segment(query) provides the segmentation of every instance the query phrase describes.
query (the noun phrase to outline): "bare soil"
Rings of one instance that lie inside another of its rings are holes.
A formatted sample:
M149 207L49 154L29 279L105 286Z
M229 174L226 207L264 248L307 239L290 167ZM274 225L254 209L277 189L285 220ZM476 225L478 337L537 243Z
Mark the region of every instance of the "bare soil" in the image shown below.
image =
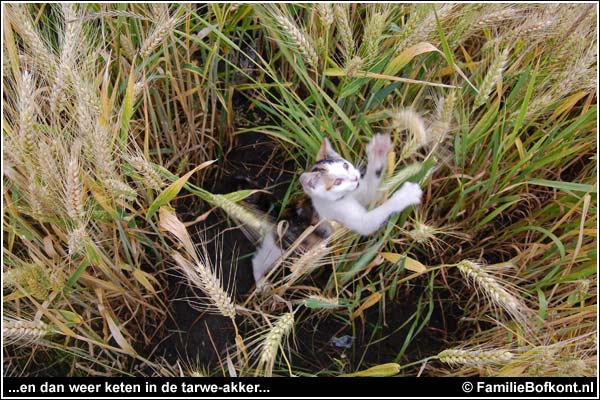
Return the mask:
M410 287L400 289L403 298L387 299L384 317L376 307L367 310L363 318L349 324L332 315L313 317L305 310L298 317L292 347L293 365L300 371L311 373L322 371L323 375L354 371L371 365L396 361L403 364L436 354L455 340L458 320L462 313L455 303L447 300L450 296L446 289L434 290L432 305L424 293L427 287L427 276L410 282ZM190 366L202 366L211 371L216 370L227 347L235 344L235 334L229 318L197 310L190 305L188 299L203 298L202 292L190 288L182 277L172 275L169 280L170 316L164 337L160 339L159 350L170 364L182 359ZM238 135L238 141L226 155L220 165L221 170L211 190L216 193L227 193L244 189L269 189L269 193L257 193L247 200L255 207L277 218L282 200L296 172L294 161L286 161L277 144L262 134ZM221 267L224 279L235 292L236 301L242 302L253 287L251 259L255 246L234 223L229 223L220 210L216 210L190 230L196 242L208 241L209 255L215 263L215 247L210 242L219 234L223 243ZM420 303L426 302L424 316L431 309L429 320L400 356L405 340L410 333L413 321L406 322L416 311ZM185 221L192 221L207 210L192 197L183 197L177 205L178 215ZM332 343L332 338L345 336L354 337L351 348L338 347ZM331 271L324 267L312 281L326 283ZM242 337L250 332L241 331ZM243 320L237 326L244 327Z

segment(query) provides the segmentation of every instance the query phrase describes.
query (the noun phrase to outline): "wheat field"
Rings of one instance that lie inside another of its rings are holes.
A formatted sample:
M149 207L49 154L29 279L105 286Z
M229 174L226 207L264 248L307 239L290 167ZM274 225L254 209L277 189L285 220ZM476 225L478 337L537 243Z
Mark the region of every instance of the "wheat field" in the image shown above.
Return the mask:
M3 373L8 376L597 376L597 4L578 4L215 4L2 4L3 152ZM338 226L330 237L305 250L299 242L315 228L296 224L303 194L297 176L311 165L323 137L328 137L342 156L361 165L366 143L379 131L392 135L394 148L381 190L387 197L409 179L424 189L423 203L391 218L377 234L363 238ZM263 287L253 286L250 258L265 232L299 230Z

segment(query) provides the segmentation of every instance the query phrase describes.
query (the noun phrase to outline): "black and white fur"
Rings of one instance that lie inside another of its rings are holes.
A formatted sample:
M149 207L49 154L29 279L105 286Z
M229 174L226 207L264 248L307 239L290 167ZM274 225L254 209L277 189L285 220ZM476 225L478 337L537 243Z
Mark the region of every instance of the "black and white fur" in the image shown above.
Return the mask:
M378 200L379 194L377 189L386 166L387 155L392 146L389 135L378 134L373 137L366 148L368 160L366 172L363 177L354 166L334 151L329 141L325 138L317 155L316 162L309 171L302 174L300 178L304 191L311 199L314 208L320 218L335 221L353 231L362 235L370 235L378 229L394 214L400 212L409 206L419 204L422 196L422 189L415 183L407 182L386 201L372 210L368 210L368 206ZM275 238L275 233L264 238L252 261L255 281L259 282L265 274L283 253L282 249Z

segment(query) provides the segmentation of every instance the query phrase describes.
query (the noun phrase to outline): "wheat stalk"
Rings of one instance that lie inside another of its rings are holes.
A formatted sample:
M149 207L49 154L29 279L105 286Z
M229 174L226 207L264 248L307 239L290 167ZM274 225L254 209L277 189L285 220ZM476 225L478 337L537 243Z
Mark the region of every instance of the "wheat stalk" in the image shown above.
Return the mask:
M327 29L333 24L334 20L334 16L331 3L316 3L314 6L323 27Z
M38 158L38 167L39 175L43 183L52 193L54 195L60 196L61 185L56 184L63 181L63 174L59 165L62 160L62 155L67 152L63 148L63 140L59 137L50 138L45 137L39 141ZM57 204L60 202L54 202Z
M331 247L328 246L328 240L321 240L319 243L303 253L300 257L290 260L289 268L293 275L297 277L309 273L317 267L320 260L331 251Z
M364 28L362 49L363 49L362 54L366 57L376 57L378 52L379 45L383 37L383 33L387 25L390 9L386 6L381 7L373 5L367 5L367 20Z
M143 42L139 53L141 58L145 60L152 54L155 50L165 39L168 34L177 26L179 22L179 18L173 16L169 17L166 15L160 19L158 23L148 37Z
M125 10L109 10L107 11L103 11L81 16L78 19L81 21L103 18L112 17L124 17L150 21L153 19L141 14ZM153 3L157 5L157 3Z
M391 128L395 130L407 130L415 142L418 147L426 144L429 142L430 138L425 127L424 121L418 113L411 109L399 109L392 113L391 118Z
M332 247L328 246L330 242L331 237L322 240L318 243L302 253L300 256L293 258L285 258L285 262L291 273L285 278L287 286L293 283L303 276L309 274L323 264L323 259L332 251Z
M67 241L68 248L69 250L69 254L73 256L83 254L85 253L86 248L89 238L85 225L82 224L69 231Z
M565 17L569 16L573 18L561 18L560 20L563 26L561 30L562 40L557 43L558 49L552 53L553 64L560 70L564 70L564 67L570 65L572 61L578 59L585 52L585 48L595 42L596 31L592 28L595 24L584 23L587 18L594 18L593 14L583 10L584 11L576 14L568 12L564 13Z
M90 134L86 139L88 146L95 146L88 148L88 151L95 147L96 149L92 160L94 160L98 175L104 179L108 179L117 177L116 170L115 172L116 157L113 156L111 138L109 133L105 127L97 125L95 131L95 144L94 139Z
M597 376L595 367L597 363L595 358L585 360L581 359L577 359L561 362L560 361L556 367L558 377L559 376L570 377L582 377L584 376L593 377ZM541 375L535 375L538 376L548 376L546 373Z
M312 43L307 33L296 25L292 20L280 13L276 13L275 18L278 23L284 31L286 35L292 40L295 46L300 52L304 60L311 66L316 68L318 65L318 56Z
M417 43L429 41L433 39L437 33L437 22L438 18L443 27L446 19L452 15L456 7L460 7L459 5L451 4L436 5L426 4L417 4L415 9L410 15L407 22L399 36L396 51L401 51ZM432 8L435 7L435 15Z
M94 90L95 86L82 77L81 73L73 76L77 84L77 105L76 110L77 122L82 133L84 150L87 159L93 160L96 175L103 181L105 186L110 190L114 190L119 194L131 198L138 196L131 188L119 181L115 168L116 161L112 151L112 138L110 133L104 123L100 119L100 109L98 93Z
M81 173L79 158L81 144L78 140L72 147L70 157L68 161L65 183L64 194L64 203L67 214L72 221L77 225L81 225L85 216L83 200L83 184L80 177Z
M491 364L502 364L510 361L516 355L506 350L474 350L452 349L447 349L438 354L437 357L441 362L451 365L462 365L472 367L479 367Z
M33 157L36 144L36 138L34 126L36 122L36 91L32 75L29 71L24 71L21 77L19 96L19 135L21 139L22 159L27 165Z
M422 22L430 11L431 9L426 5L420 5L416 4L414 9L408 16L406 22L402 27L401 31L397 38L396 52L403 51L407 46L408 38L412 36L417 28Z
M76 111L77 121L82 132L88 136L93 136L98 117L100 113L100 107L99 98L94 88L93 83L89 82L83 77L85 73L83 70L78 73L74 73L72 77L75 85L76 85L77 103ZM98 149L93 149L92 153L95 151Z
M251 228L253 233L257 234L259 238L261 238L274 231L274 226L265 218L259 218L256 214L240 204L230 200L224 195L214 194L210 196L210 202L214 205L219 207L225 211L229 216Z
M24 164L21 158L21 152L16 143L14 143L13 138L8 135L2 135L2 160L4 163L3 168L3 173L8 174L9 168L14 172L13 167L23 167ZM11 179L15 180L18 178L13 178L14 173L11 174Z
M412 240L418 243L429 247L433 250L437 249L441 250L447 245L441 236L445 236L465 240L469 240L469 235L463 232L458 230L458 228L452 225L448 225L440 227L436 226L430 221L425 221L425 220L421 212L417 211L415 214L414 218L411 218L412 229L408 230L400 230Z
M344 68L346 74L349 78L353 78L356 77L361 70L364 64L364 60L360 56L356 55L346 61Z
M47 210L46 205L47 203L44 201L47 197L47 192L46 188L38 183L36 176L32 172L27 178L28 182L27 189L27 195L28 201L31 211L31 215L37 218L43 218Z
M2 327L3 339L4 344L11 344L16 342L20 342L26 344L40 343L41 339L48 335L53 333L53 330L41 321L34 321L20 320L4 316Z
M179 220L175 214L163 208L159 209L160 221L160 227L175 236L183 246L187 254L193 258L193 263L189 261L178 252L174 253L173 257L180 269L191 283L203 291L208 297L222 315L229 317L234 321L236 313L235 304L225 289L222 287L220 279L216 272L210 264L207 258L199 256L183 223Z
M38 300L45 300L48 296L50 284L48 277L48 273L41 263L27 263L22 266L16 277L20 286L24 287L31 296Z
M527 317L530 313L528 307L518 298L507 290L506 288L511 286L507 282L501 281L488 273L483 269L482 265L469 260L464 260L456 265L466 279L478 288L491 300L492 304L499 307L504 310L514 319L525 327L529 327Z
M110 193L117 196L123 196L126 200L131 200L135 199L138 195L136 191L127 184L117 179L108 178L103 180L103 184Z
M507 8L502 8L497 11L489 12L490 8L485 6L483 13L479 17L475 23L474 26L481 28L494 25L503 23L507 20L515 19L519 14L517 10L516 11L513 4ZM505 7L503 4L501 7Z
M595 90L596 86L597 66L595 63L597 56L596 41L591 38L582 38L579 40L585 42L585 47L576 54L572 53L573 57L566 66L561 65L561 69L554 78L550 79L550 86L538 91L542 92L535 95L528 107L524 120L529 120L540 113L545 111L554 103L574 92L578 90L584 90L588 92ZM518 112L514 112L514 117L518 116ZM587 44L589 41L593 41L592 45Z
M597 332L593 331L589 333L568 338L554 343L550 345L537 346L530 349L520 357L528 367L526 373L529 376L595 376L597 363Z
M582 279L578 281L578 282L574 293L579 302L581 302L585 300L589 292L590 288L590 281L587 279Z
M175 251L173 258L190 283L204 292L222 315L230 318L234 320L236 313L235 304L226 291L222 288L221 281L209 263L196 260L194 264L187 260L179 253Z
M100 108L99 97L94 84L88 81L82 77L83 71L78 74L74 74L73 78L77 83L77 105L76 110L77 122L82 133L84 150L87 159L93 160L95 168L96 175L103 180L113 180L113 182L104 182L107 187L117 190L119 193L128 197L135 197L136 195L132 189L114 181L118 181L118 175L115 170L115 165L116 161L112 151L112 137L106 125L100 121Z
M77 18L77 16L74 5L70 3L63 3L61 6L63 13L64 31L61 44L60 63L65 65L72 66L75 61L74 57L76 53L76 49L82 38L82 27L81 20Z
M261 370L264 376L271 377L278 351L282 345L282 341L288 336L292 329L294 324L294 312L289 312L279 317L266 334L260 346L260 351L258 365L256 374L258 375Z
M159 21L163 19L167 14L168 16L169 8L169 4L167 3L156 3L151 7L150 8L150 13L155 21Z
M450 129L452 124L454 107L456 99L456 93L452 89L446 98L441 98L436 105L436 116L435 120L429 128L429 134L431 137L433 142L438 143L443 140Z
M64 29L62 33L62 37L56 77L50 103L52 111L55 115L61 109L67 97L63 95L67 88L72 82L72 77L74 66L76 62L76 50L79 43L81 43L83 33L81 20L77 19L74 5L69 3L61 4L63 13Z
M407 233L410 238L420 244L428 244L437 240L436 233L437 235L437 229L423 222L419 221L415 221L413 228L409 231Z
M552 15L548 15L544 13L538 13L532 15L524 21L524 23L520 25L518 29L513 32L513 39L522 38L526 38L530 40L536 35L541 33L543 38L549 35L556 35L557 33L556 27L558 26L559 17Z
M7 10L9 11L8 15L12 24L22 37L24 45L28 48L31 53L31 59L39 71L44 71L47 79L51 81L54 79L56 68L56 61L51 49L44 41L37 30L34 26L30 13L26 9L27 5L15 4L11 4Z
M39 249L31 248L30 255L32 259L29 263L17 258L15 266L3 272L3 286L14 288L21 290L23 289L28 293L35 298L39 300L45 300L48 296L50 290L62 291L65 280L64 265L57 265L56 262L51 260L39 253Z
M146 160L143 156L139 155L138 156L128 157L127 160L132 167L136 170L144 183L149 187L157 191L159 191L164 185L163 179L153 167L151 163Z
M502 74L506 66L509 54L509 49L505 49L500 55L496 57L490 66L482 82L478 93L474 101L473 107L477 108L486 103L496 82L502 79Z
M398 172L389 178L384 181L377 190L384 193L394 191L403 183L409 178L417 173L421 170L421 163L416 163L407 166L398 171Z
M338 3L333 5L335 19L340 35L342 43L342 50L344 53L346 60L350 60L354 54L355 46L352 29L350 25L348 13L348 7L346 4Z

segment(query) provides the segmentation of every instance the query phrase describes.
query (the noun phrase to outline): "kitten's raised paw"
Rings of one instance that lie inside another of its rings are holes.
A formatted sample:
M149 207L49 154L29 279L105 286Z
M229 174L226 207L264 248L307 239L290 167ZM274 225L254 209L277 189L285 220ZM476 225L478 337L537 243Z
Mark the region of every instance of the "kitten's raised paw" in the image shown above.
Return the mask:
M405 198L409 205L415 205L420 203L422 197L423 191L417 183L409 182L405 182L400 190L404 193Z
M392 146L392 143L389 134L376 134L366 146L366 151L369 159L371 160L384 159Z
M395 194L394 192L393 199L399 204L399 208L403 209L404 208L411 205L415 205L420 204L423 192L419 185L415 183L411 182L406 182Z

